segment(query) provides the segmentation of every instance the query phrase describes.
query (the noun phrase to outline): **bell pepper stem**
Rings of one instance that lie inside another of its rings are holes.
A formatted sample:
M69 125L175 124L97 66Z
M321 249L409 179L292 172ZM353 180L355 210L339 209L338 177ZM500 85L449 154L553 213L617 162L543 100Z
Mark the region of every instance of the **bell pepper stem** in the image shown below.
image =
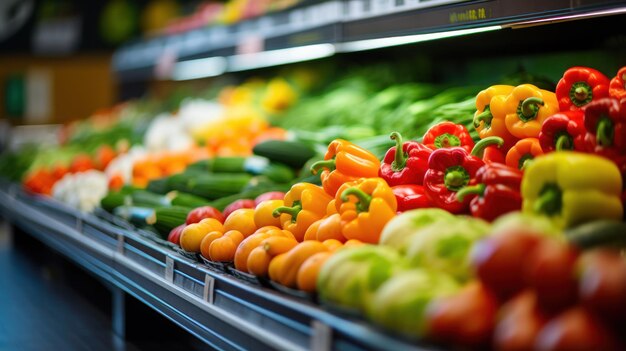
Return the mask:
M342 192L341 197L341 201L348 202L348 196L351 195L355 196L358 200L357 210L360 212L364 212L369 210L369 208L372 198L372 196L359 189L355 187L346 189Z
M336 160L334 159L330 159L328 160L321 160L316 162L311 165L310 170L312 173L314 175L318 173L320 169L324 168L328 169L332 171L336 168Z
M573 149L572 140L571 136L567 134L561 134L561 135L557 137L555 144L555 151L571 150Z
M404 169L406 165L406 156L403 149L403 142L401 134L398 132L391 132L390 138L396 142L395 157L394 161L393 161L391 166L393 171L398 172Z
M459 137L455 135L448 133L443 133L435 138L434 142L435 148L446 148L450 147L461 146L461 141Z
M457 191L468 184L470 179L470 176L466 170L461 166L452 166L445 170L444 180L444 184L447 189L451 191Z
M561 212L562 202L562 191L557 185L553 184L548 184L543 187L537 200L533 206L533 210L537 213L541 213L546 214L551 216L557 214Z
M275 209L272 213L273 217L279 217L282 213L288 214L292 216L292 222L295 222L299 213L302 211L302 205L298 203L291 207L286 206L282 206Z
M583 81L572 84L569 95L570 99L575 106L580 107L592 101L593 96L593 88L587 83Z
M524 122L531 120L535 118L539 109L538 106L542 106L545 104L542 98L536 97L529 97L522 101L520 108L520 113L521 113L520 117Z
M493 116L490 110L490 106L486 105L482 113L479 114L474 117L473 122L474 127L477 128L479 127L481 122L485 122L484 123L486 127L490 127Z
M530 164L532 161L534 157L532 154L524 154L520 159L518 162L518 169L522 170L522 171L526 169Z
M472 155L477 157L482 158L485 150L487 146L497 145L499 148L503 146L504 141L501 137L495 136L491 136L486 138L482 139L476 143L471 153Z
M459 202L463 202L465 198L469 195L475 195L482 196L484 193L486 188L485 184L480 183L472 186L466 186L456 192L456 197Z
M596 134L596 139L598 144L604 147L608 147L612 145L613 141L614 133L613 125L612 121L608 118L604 117L598 122Z

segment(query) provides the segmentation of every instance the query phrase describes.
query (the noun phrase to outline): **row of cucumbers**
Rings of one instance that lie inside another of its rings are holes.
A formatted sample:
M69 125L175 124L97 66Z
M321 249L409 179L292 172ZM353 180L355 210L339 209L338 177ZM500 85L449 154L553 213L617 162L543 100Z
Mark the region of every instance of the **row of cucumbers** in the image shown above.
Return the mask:
M295 183L303 181L319 184L319 176L312 176L305 164L318 160L316 154L310 146L296 141L269 140L257 144L253 150L254 155L246 157L216 157L198 161L188 166L184 172L152 180L145 189L125 186L116 191L111 191L100 201L101 208L138 226L153 229L164 239L171 229L183 223L187 215L192 209L204 206L211 206L221 211L231 203L244 199L253 199L262 194L272 191L286 191Z

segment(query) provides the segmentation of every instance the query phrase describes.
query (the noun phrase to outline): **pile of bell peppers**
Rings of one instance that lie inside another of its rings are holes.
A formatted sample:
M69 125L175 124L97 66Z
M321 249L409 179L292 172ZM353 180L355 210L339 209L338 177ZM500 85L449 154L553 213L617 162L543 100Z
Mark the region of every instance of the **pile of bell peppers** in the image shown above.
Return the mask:
M409 140L396 131L389 134L395 143L381 159L368 150L347 140L337 139L330 142L323 159L311 165L311 173L320 175L321 185L297 183L282 197L280 206L266 204L263 211L257 211L258 222L288 230L297 241L334 239L344 242L353 239L376 244L384 227L397 213L424 208L438 208L453 214L473 215L491 222L506 213L522 210L554 217L567 228L591 217L622 218L626 191L624 186L626 175L626 65L610 76L590 67L574 66L564 71L553 92L530 84L511 85L495 84L477 93L472 125L479 137L474 139L467 126L447 121L435 123L422 135ZM259 204L251 200L241 200L224 209L224 217L240 208L256 208ZM34 179L31 188L43 186ZM593 209L585 209L589 204L595 204ZM580 158L579 153L592 158Z
M346 140L336 139L329 143L324 159L311 165L311 173L320 175L321 185L297 184L285 195L284 206L274 209L274 216L279 218L283 228L288 228L299 241L314 238L332 238L344 242L353 238L368 243L377 243L384 227L397 213L422 208L439 208L453 214L471 215L491 222L506 213L522 210L551 217L565 228L585 220L599 218L622 218L625 194L623 181L626 171L626 67L620 69L611 80L598 71L587 67L572 67L565 71L554 93L526 83L516 86L494 85L477 93L473 126L480 137L475 141L466 126L446 121L434 124L422 137L405 141L399 132L391 132L390 137L395 143L380 160L366 149ZM584 210L585 203L596 203L594 210Z

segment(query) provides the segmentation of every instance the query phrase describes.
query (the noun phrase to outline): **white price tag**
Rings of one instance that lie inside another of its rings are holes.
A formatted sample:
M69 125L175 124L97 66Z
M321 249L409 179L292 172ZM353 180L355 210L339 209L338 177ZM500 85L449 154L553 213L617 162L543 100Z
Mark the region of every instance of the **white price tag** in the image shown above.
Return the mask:
M210 304L214 304L214 293L215 279L211 276L207 274L205 275L204 286L203 297L205 301L206 301Z
M169 256L166 256L165 278L165 280L170 283L174 282L173 281L174 275L174 264L175 262L173 258Z
M124 252L124 247L125 239L124 235L120 234L117 234L117 252L121 254L125 253Z
M311 324L312 329L311 348L312 351L330 351L332 348L332 329L327 325L319 321L315 320Z
M82 234L83 232L83 221L81 217L77 217L76 222L76 223L75 227L76 231Z

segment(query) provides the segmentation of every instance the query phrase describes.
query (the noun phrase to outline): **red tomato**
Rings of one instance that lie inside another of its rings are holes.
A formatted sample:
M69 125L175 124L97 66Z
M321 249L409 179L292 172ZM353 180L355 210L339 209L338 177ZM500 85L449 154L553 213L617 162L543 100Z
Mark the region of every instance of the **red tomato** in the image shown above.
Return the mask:
M182 233L182 232L186 226L187 225L183 224L172 229L169 234L167 238L168 241L173 243L177 245L180 245L180 237Z
M254 202L257 205L262 202L268 200L283 200L286 193L278 191L272 191L274 192L269 192L262 194L255 198Z
M224 208L223 212L222 212L225 218L228 218L229 215L237 209L246 208L254 209L256 206L255 201L251 199L241 199L235 201Z
M208 218L212 218L216 219L222 223L224 222L225 216L217 209L211 206L203 206L194 209L188 213L186 220L186 224L198 223L203 219Z
M578 285L575 275L575 269L578 256L578 250L573 247L555 239L546 239L542 240L528 256L525 262L525 273L524 277L528 287L536 290L539 306L543 309L549 312L560 312L576 304L578 297L577 291Z
M473 347L484 348L490 343L495 324L498 307L498 300L481 282L475 281L465 286L460 292L452 296L433 300L427 308L426 312L428 328L428 336L434 340L448 344L454 344L463 347Z
M587 310L581 307L577 307L566 311L554 318L542 328L537 338L533 349L543 351L550 351L593 350L600 350L605 351L620 350L624 349L617 339L615 334L611 333L602 323L600 320Z
M537 336L549 318L539 310L537 303L536 294L532 290L527 290L522 292L502 306L499 312L499 319L495 328L493 344L496 350L507 351L525 351L532 350Z
M68 167L65 166L61 164L59 164L55 166L52 171L52 175L54 179L58 180L64 177L69 171Z
M514 233L501 234L482 240L476 244L471 256L471 261L479 279L503 301L504 301L522 291L525 286L523 279L524 266L528 255L542 238L536 235L513 232Z
M115 150L109 145L105 144L101 146L100 146L97 152L97 161L98 169L100 170L104 170L112 160L116 157L116 153Z
M71 164L70 168L70 172L74 173L87 171L95 168L94 162L93 161L89 155L85 154L80 154L76 156L75 156Z
M624 325L626 322L626 261L620 256L619 252L609 249L596 249L586 253L580 257L579 293L582 304L594 312L607 321L617 325Z

